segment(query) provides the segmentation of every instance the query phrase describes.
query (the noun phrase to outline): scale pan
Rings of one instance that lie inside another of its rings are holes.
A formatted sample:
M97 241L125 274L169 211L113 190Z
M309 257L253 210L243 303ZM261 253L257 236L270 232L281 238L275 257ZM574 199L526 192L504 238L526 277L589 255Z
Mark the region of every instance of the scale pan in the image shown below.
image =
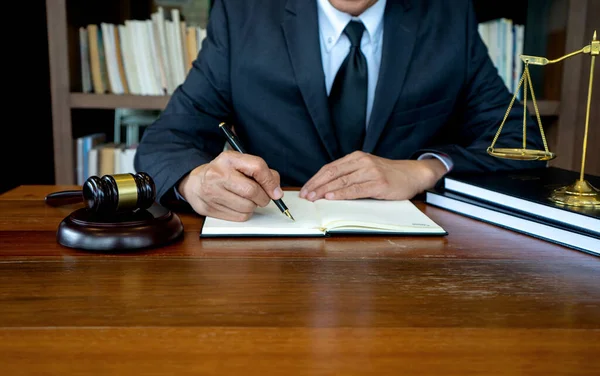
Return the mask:
M544 151L546 150L535 150L515 148L488 148L487 153L492 156L501 158L517 160L534 161L545 161L554 159L557 155L555 153Z

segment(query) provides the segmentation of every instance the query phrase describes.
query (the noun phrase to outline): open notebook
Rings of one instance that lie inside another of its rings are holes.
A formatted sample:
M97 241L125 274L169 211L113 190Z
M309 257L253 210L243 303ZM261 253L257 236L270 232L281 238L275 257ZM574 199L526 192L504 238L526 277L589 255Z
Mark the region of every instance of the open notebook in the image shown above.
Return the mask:
M237 222L227 221L210 217L205 218L200 237L270 236L326 236L334 234L365 234L438 235L447 235L446 231L423 213L411 201L388 201L368 199L339 201L320 200L313 202L300 198L297 191L286 191L283 200L296 221L293 221L280 212L272 201L267 207L257 209L251 218L244 222Z

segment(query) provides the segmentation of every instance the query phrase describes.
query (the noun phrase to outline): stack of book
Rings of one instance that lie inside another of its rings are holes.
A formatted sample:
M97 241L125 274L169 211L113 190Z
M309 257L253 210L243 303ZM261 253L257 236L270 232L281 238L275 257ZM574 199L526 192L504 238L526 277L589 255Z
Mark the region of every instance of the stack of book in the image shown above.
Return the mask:
M82 90L84 93L109 94L160 95L171 94L184 80L199 52L206 37L206 29L196 25L187 24L176 7L167 13L162 7L158 7L157 11L151 14L151 19L141 20L127 20L122 24L101 23L79 28L79 48L81 67Z
M478 30L482 40L487 47L490 58L509 91L514 94L517 89L523 70L523 64L519 56L523 53L524 37L524 25L520 25L513 22L513 20L505 18L501 18L480 23ZM521 100L521 94L517 92L517 98Z
M574 183L580 177L579 173L555 167L480 174L452 174L445 177L440 187L426 192L425 199L427 203L459 214L577 250L600 256L600 207L579 207L556 204L548 198L554 189ZM600 188L600 176L584 175L585 179L596 188Z
M89 177L127 173L136 173L134 166L134 160L137 149L137 145L127 145L124 143L107 142L106 134L102 133L93 133L76 139L75 143L76 161L75 171L76 183L82 186Z

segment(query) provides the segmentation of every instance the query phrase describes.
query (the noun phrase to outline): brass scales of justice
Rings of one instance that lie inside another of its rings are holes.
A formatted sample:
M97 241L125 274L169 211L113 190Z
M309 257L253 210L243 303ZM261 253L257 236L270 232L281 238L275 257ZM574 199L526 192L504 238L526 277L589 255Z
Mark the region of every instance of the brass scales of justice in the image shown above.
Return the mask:
M529 71L529 65L542 65L553 64L581 53L590 54L591 62L586 114L580 175L579 179L571 184L553 190L548 197L552 202L563 205L581 207L600 207L600 190L589 183L584 177L590 109L592 92L592 87L595 59L600 53L600 43L595 30L591 43L578 50L553 60L543 57L524 55L519 55L524 64L523 73L501 124L491 144L487 149L487 153L495 157L517 160L527 160L532 161L541 160L545 161L554 159L557 155L549 150L544 133ZM524 103L522 148L493 148L496 142L513 105L521 86L523 86L523 99ZM536 116L543 142L544 150L537 150L527 149L526 129L527 123L527 89L529 85Z

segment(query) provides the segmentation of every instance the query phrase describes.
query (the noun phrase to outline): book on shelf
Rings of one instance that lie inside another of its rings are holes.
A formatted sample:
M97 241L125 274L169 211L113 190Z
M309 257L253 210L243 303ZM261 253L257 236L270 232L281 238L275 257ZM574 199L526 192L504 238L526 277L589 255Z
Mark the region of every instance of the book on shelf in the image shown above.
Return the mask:
M136 173L134 166L134 159L137 145L128 145L120 143L106 142L106 135L103 133L95 133L89 135L83 136L76 139L76 181L78 185L82 185L90 176L97 176L110 175L124 173Z
M206 29L198 25L186 24L178 8L173 8L168 12L160 5L148 20L127 20L120 24L104 23L87 25L79 28L79 44L82 87L81 92L146 95L170 95L178 85L183 82L206 37ZM524 34L524 25L519 25L506 17L480 23L478 31L493 63L509 91L514 94L524 68L519 56L523 52Z
M105 142L106 138L106 134L98 132L79 137L75 141L76 169L75 173L77 183L81 185L90 175L90 167L95 163L95 159L89 160L96 157L90 157L90 152L97 147Z
M498 71L499 76L501 77L510 93L514 94L517 89L523 70L523 65L520 56L523 52L524 38L524 25L518 24L507 18L500 18L479 23L479 33L483 42L486 46L491 60ZM516 98L521 99L521 95L519 91Z
M121 24L106 23L92 24L79 28L79 51L81 70L82 92L99 94L170 95L184 80L200 50L206 35L206 29L197 25L187 24L176 7L167 12L163 7L158 7L156 12L152 13L150 19L142 20L134 19L126 20Z
M272 201L265 207L258 207L249 220L243 222L229 221L211 217L206 217L199 237L279 237L283 236L306 237L325 237L335 235L382 235L441 236L447 235L446 231L422 212L410 200L398 201L389 201L369 199L331 201L323 199L312 202L299 197L298 191L286 191L283 199L296 221L286 217Z
M88 28L80 27L79 30L79 45L81 74L82 84L82 91L85 93L91 93L94 89L91 76L92 76L90 64L91 58L90 43L88 43L89 39Z

